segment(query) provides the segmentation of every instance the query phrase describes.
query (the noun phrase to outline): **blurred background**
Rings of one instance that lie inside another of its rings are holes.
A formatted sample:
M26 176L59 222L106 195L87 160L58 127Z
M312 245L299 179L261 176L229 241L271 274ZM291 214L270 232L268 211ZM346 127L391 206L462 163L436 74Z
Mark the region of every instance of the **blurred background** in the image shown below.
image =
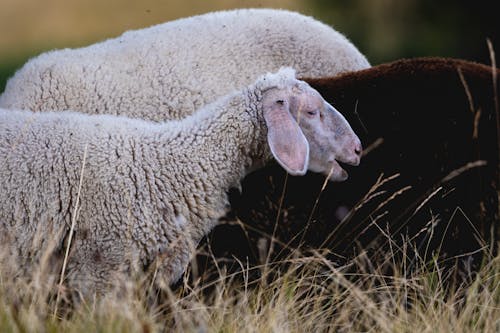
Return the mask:
M0 0L0 93L4 88L6 79L29 58L41 52L57 48L84 46L107 38L114 37L129 29L136 29L179 18L216 10L250 7L266 7L290 9L312 16L330 25L347 36L367 57L373 65L405 57L430 56L442 56L460 58L490 64L486 39L490 38L496 51L500 55L500 14L495 8L498 0L301 0L217 0L213 1L191 0L176 1L164 0Z

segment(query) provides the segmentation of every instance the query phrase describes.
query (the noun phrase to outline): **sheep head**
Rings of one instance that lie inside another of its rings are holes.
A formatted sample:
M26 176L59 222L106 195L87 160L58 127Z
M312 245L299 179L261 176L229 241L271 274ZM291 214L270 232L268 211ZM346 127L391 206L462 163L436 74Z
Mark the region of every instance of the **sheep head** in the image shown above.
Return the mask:
M303 175L308 170L329 175L331 181L342 181L347 179L348 175L339 162L355 166L359 164L362 150L360 141L345 118L332 106L323 99L319 93L304 82L296 80L294 85L282 88L273 88L266 91L263 98L264 117L268 130L268 142L271 152L280 165L291 175Z

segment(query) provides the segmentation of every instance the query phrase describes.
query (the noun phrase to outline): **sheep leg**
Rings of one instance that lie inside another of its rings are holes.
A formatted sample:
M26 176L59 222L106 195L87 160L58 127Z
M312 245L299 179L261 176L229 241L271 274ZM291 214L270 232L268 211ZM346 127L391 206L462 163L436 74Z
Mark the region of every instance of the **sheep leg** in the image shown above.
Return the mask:
M157 257L153 266L155 283L160 288L167 288L181 278L196 250L197 243L193 240L189 231L189 226L183 216L180 215L175 218L175 224L176 228L174 232L175 237L168 247L161 251Z

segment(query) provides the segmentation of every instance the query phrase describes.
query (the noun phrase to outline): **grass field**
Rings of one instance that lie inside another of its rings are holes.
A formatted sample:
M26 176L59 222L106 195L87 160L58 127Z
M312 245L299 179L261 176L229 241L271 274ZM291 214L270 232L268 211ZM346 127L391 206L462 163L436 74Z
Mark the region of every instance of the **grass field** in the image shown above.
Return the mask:
M187 284L175 290L152 290L146 280L130 280L118 294L113 293L104 298L77 305L70 311L62 299L56 302L56 285L44 276L45 267L38 267L30 278L19 278L13 272L14 263L3 257L0 274L0 327L2 332L149 332L167 331L190 332L455 332L500 332L500 257L487 257L480 271L462 279L460 284L449 283L451 271L444 271L438 261L418 262L418 269L410 275L406 270L407 257L398 262L394 261L392 274L387 275L386 270L373 266L367 255L361 254L347 267L337 267L320 254L314 252L308 256L291 256L286 263L288 268L283 269L284 263L244 268L240 275L226 275L222 269L217 280L206 284ZM273 273L274 279L262 279L249 282L248 277L253 269ZM389 254L387 260L393 260L393 254Z

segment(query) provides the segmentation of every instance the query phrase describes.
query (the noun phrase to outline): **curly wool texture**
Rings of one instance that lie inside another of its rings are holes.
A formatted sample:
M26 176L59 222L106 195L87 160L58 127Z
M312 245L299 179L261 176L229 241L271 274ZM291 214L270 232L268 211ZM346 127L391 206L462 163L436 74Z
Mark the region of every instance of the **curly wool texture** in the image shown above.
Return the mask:
M284 10L264 9L244 9L210 13L169 22L140 30L126 32L119 37L83 48L58 50L45 53L29 61L9 80L4 93L0 98L0 107L12 109L27 109L35 111L64 110L68 109L91 114L112 114L157 121L183 118L216 99L253 82L263 73L277 71L280 67L288 66L296 69L298 77L327 77L371 67L366 59L348 39L330 27L310 17Z
M209 232L228 208L227 190L239 183L249 170L260 166L271 158L267 144L267 129L264 121L261 101L263 90L288 84L297 84L293 70L285 69L275 74L267 74L253 85L220 99L181 121L157 123L111 115L87 115L70 111L38 113L15 110L0 110L0 182L4 188L0 192L0 228L3 238L10 241L23 264L28 265L56 238L56 252L61 252L68 235L72 216L75 212L82 166L83 174L76 225L68 268L68 284L84 292L104 290L116 272L126 273L138 265L145 267L157 263L159 282L167 284L176 281L184 271L200 239Z

